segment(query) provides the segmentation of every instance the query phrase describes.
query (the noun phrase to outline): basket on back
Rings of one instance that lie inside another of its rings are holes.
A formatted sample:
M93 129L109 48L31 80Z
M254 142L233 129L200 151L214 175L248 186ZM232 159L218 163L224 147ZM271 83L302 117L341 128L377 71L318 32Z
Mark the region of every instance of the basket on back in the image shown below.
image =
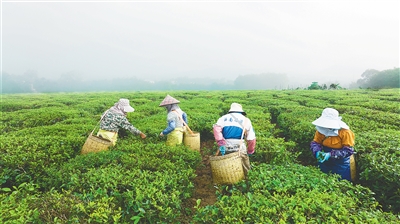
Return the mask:
M183 144L191 149L196 151L200 151L200 133L198 132L193 132L188 125L178 113L180 121L181 120L188 131L185 131L184 133L183 140ZM176 110L175 113L177 113Z
M93 135L93 133L98 125L104 117L108 111L106 111L103 115L98 123L89 135L83 146L81 150L81 154L86 154L92 152L99 152L103 151L108 150L108 147L112 145L112 142L110 140L102 138L98 136Z
M196 151L200 151L200 133L198 132L185 132L184 134L183 141L184 145L189 147L191 149Z
M210 163L212 172L213 182L216 184L232 184L236 183L245 178L242 162L239 152L235 152L222 156L210 156Z
M99 152L103 151L108 150L108 147L112 145L112 142L109 140L93 135L93 131L88 137L82 148L81 153L82 154L86 154L92 152Z

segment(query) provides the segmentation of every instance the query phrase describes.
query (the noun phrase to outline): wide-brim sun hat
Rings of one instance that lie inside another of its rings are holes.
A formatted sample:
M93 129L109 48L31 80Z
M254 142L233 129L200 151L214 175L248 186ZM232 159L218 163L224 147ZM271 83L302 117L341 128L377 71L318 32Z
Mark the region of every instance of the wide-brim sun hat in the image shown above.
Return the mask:
M246 113L242 108L241 104L237 103L232 103L230 108L229 113L231 113L236 112L241 113L245 115L246 115Z
M120 99L118 103L120 106L121 107L122 107L124 112L133 112L134 110L134 108L130 106L129 100L127 99L121 98L123 99Z
M160 106L164 106L172 104L176 104L180 103L180 101L176 99L169 95L167 95L160 104L159 106L162 107Z
M346 128L344 129L349 129L348 125L342 121L341 122L342 117L339 116L339 112L336 110L332 108L325 108L322 112L321 116L317 119L312 122L312 124L318 126L326 128L337 129Z

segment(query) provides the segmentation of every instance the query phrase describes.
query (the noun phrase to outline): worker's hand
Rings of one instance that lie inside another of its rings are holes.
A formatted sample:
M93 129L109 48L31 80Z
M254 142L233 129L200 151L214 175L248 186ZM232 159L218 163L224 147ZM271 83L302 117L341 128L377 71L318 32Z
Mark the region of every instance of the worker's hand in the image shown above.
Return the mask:
M331 154L329 152L327 153L319 151L319 152L316 153L318 162L322 163L328 160L331 156Z
M140 135L141 138L144 139L147 137L144 133L141 132Z
M318 162L321 162L324 158L323 152L319 151L317 151L316 154L316 158Z
M162 133L161 131L160 136L164 136L163 131Z
M326 153L324 153L324 159L320 162L322 163L328 160L331 156L332 155L328 152Z
M220 145L219 150L222 156L224 156L226 152L226 147L225 146L221 146Z

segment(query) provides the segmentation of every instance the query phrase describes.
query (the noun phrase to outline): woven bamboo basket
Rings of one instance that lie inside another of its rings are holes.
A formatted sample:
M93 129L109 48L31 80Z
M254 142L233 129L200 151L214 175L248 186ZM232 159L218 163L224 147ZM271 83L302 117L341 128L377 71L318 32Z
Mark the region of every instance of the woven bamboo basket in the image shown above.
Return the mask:
M356 174L357 176L356 169L356 164L355 160L354 155L351 155L350 158L350 168L351 180L354 181L356 180Z
M199 132L195 132L189 133L190 132L186 132L184 133L183 142L185 146L187 146L193 150L200 151L200 134Z
M108 147L112 145L111 141L108 140L97 136L95 136L91 133L84 144L81 151L81 154L86 154L92 152L98 152L108 150Z
M210 156L210 163L212 172L213 182L216 184L234 184L245 178L242 164L242 160L240 156L239 157L239 152L234 152L236 153L232 153L222 156Z

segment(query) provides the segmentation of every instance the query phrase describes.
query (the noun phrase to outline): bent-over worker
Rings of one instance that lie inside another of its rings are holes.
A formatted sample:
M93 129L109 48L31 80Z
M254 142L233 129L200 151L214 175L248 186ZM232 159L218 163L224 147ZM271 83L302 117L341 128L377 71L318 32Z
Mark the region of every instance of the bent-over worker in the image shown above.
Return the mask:
M354 153L355 136L347 124L342 121L338 111L332 108L325 108L322 112L322 114L319 118L312 122L316 127L316 131L313 140L310 145L310 148L315 158L317 158L319 169L325 173L330 173L339 174L343 180L344 179L351 181L355 174L355 170L350 167L356 165L350 163L355 161L351 158Z
M130 123L126 117L128 112L133 112L134 108L130 106L128 99L121 98L117 103L105 112L103 113L102 118L100 124L100 129L96 135L111 141L113 145L115 145L118 137L118 132L121 128L125 129L129 131L135 135L139 135L143 140L147 136L139 130Z
M180 144L182 144L183 140L183 135L186 130L185 124L188 124L187 114L177 105L181 102L169 95L167 95L164 99L159 106L161 107L165 107L167 112L167 126L160 134L160 136L167 136L166 145L170 146L174 146Z
M219 152L223 155L239 151L240 149L245 176L247 173L250 168L249 156L255 152L256 140L256 135L252 125L250 119L245 116L247 114L243 110L241 105L237 103L232 103L229 112L218 119L217 123L213 125L213 131L215 140L219 147ZM246 142L247 144L247 149L246 146Z

